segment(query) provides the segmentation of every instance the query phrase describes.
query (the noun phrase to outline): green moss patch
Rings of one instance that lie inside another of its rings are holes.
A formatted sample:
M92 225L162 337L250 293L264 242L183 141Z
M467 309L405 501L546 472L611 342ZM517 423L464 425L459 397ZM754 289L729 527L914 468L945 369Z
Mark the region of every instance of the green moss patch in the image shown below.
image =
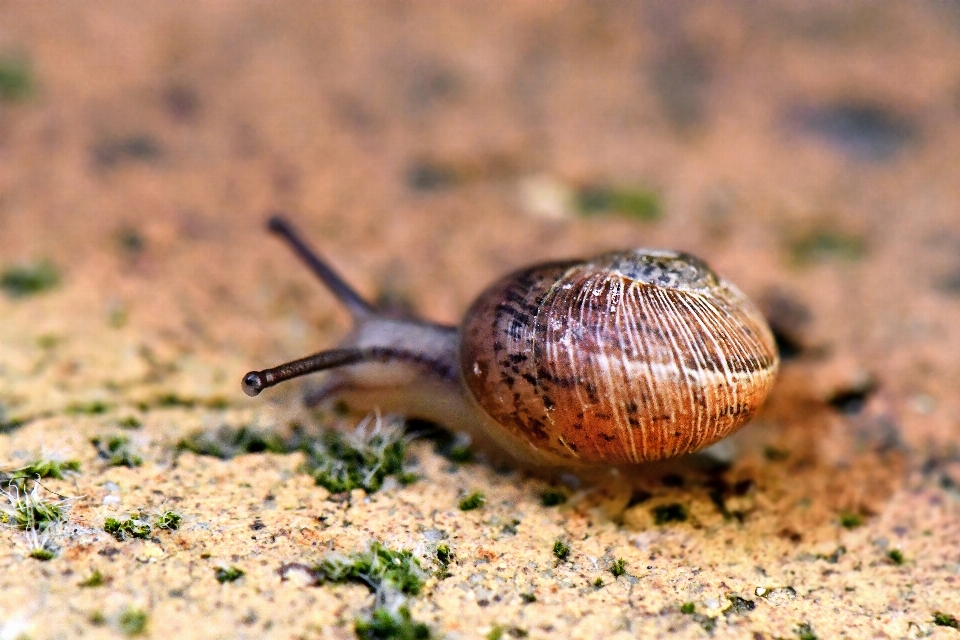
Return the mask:
M25 531L43 531L65 519L65 511L61 503L42 500L34 490L19 497L14 494L7 493L10 503L0 511L0 523L8 524Z
M610 568L610 572L616 577L620 577L626 574L626 562L622 557L613 562Z
M25 490L29 482L47 478L64 479L69 473L80 473L80 464L78 460L60 460L48 458L40 458L22 468L4 471L0 471L0 485L7 486L13 485L21 490Z
M660 196L655 192L644 187L630 186L588 185L579 189L577 193L577 204L579 212L585 216L617 214L643 221L652 221L661 218L662 207Z
M129 637L138 636L143 634L147 631L148 618L148 614L141 610L133 607L129 607L122 612L118 619L119 630L125 635Z
M479 509L481 507L486 503L486 498L482 492L477 491L469 494L461 499L458 504L459 509L463 511L467 511Z
M26 100L32 95L34 83L31 68L27 59L23 55L0 54L0 101L9 102L17 102Z
M149 537L152 531L152 527L146 520L142 513L136 517L126 519L106 518L104 522L104 530L115 537L119 541L123 541L129 538L133 538L144 539Z
M91 442L97 450L99 457L104 460L110 466L125 466L131 468L141 466L143 462L143 458L134 449L128 437L121 435L115 435L105 439L99 438L93 438Z
M175 511L167 510L161 513L156 519L154 524L156 528L166 530L178 530L182 522L183 516Z
M387 589L409 595L417 595L422 588L426 574L421 567L419 562L409 551L388 549L378 542L374 542L367 551L355 553L348 556L333 553L311 569L312 573L320 583L330 582L335 583L354 582L366 585L372 590Z
M368 619L357 619L354 629L357 637L362 640L427 640L432 636L429 627L423 623L412 620L408 607L402 606L394 611L384 607L375 609Z
M867 245L865 240L859 236L831 229L817 229L794 238L789 243L789 251L792 261L796 264L801 265L829 261L838 261L853 262L861 259L867 254Z
M38 294L54 288L60 283L60 274L56 267L49 261L43 260L31 264L12 266L7 268L0 273L0 287L10 298L22 298Z
M948 627L960 630L960 621L955 616L942 612L937 611L933 613L933 623L938 626Z
M369 423L364 423L354 431L346 433L328 429L313 439L300 428L294 428L292 433L285 437L246 426L235 428L224 426L212 433L197 432L179 441L176 450L227 459L244 454L265 452L283 454L302 452L306 458L299 470L312 476L317 483L333 493L341 493L360 488L372 493L380 489L387 477L392 476L404 484L416 481L416 475L405 472L406 443L401 429L379 426L369 429Z
M245 573L243 570L235 566L231 566L227 567L218 567L215 572L215 579L222 584L239 580Z

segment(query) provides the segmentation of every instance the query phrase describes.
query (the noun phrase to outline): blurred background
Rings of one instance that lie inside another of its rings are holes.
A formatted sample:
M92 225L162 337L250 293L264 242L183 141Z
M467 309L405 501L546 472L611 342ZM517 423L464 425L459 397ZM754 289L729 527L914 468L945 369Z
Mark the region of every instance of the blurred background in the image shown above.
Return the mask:
M697 253L759 301L776 324L787 355L808 355L826 382L809 393L821 397L851 389L881 389L888 397L882 410L909 424L908 439L917 446L960 433L955 385L960 349L960 12L954 3L787 5L669 3L321 3L6 3L0 23L0 253L5 281L1 391L8 407L40 403L27 412L68 402L68 397L149 383L150 357L172 364L164 383L236 395L234 378L251 365L297 356L337 339L345 317L262 226L268 211L284 210L364 293L454 323L480 288L504 271L540 259L580 255L623 246L667 246ZM54 391L13 380L36 370L37 336L55 336L70 367L51 372ZM24 304L17 275L57 281L55 293Z
M789 364L780 398L883 392L882 413L912 446L933 447L960 434L956 380L960 375L960 11L956 3L522 3L20 3L4 3L0 25L0 261L4 274L2 393L8 412L30 413L150 384L237 397L236 378L252 366L298 356L337 340L346 317L262 226L268 211L284 210L362 292L435 319L454 323L482 286L507 270L540 259L575 256L626 246L667 246L697 253L759 301L775 322L786 354L806 362L802 389L792 394ZM64 366L37 369L46 336L56 341ZM804 409L785 401L783 413Z
M248 628L250 637L349 637L370 596L360 587L314 589L279 577L290 561L316 562L325 549L351 553L374 540L424 551L449 534L455 558L414 605L415 618L454 638L474 635L524 637L635 637L640 628L698 639L718 626L754 630L753 637L927 637L938 626L958 626L960 448L960 2L525 2L0 2L0 462L15 465L50 451L77 458L84 472L52 485L73 500L58 556L38 563L23 532L0 526L9 610L0 617L0 634L73 637L116 623L130 602L150 612L154 631L176 637ZM423 441L410 446L419 482L359 501L332 497L297 470L298 455L246 454L227 461L178 453L179 439L195 431L280 430L295 420L319 428L300 408L298 384L249 400L239 389L243 373L333 346L349 327L346 314L263 224L274 210L285 213L359 290L374 300L454 324L483 287L513 267L633 246L676 248L698 254L760 304L776 330L784 361L775 391L755 422L741 432L729 467L706 478L685 472L616 496L622 515L599 517L539 500L544 481L445 460ZM118 542L104 532L106 518L164 505L183 509L184 528L152 540ZM119 432L143 455L130 469L110 466L91 442ZM236 563L250 573L231 587L214 580L215 567ZM475 490L488 496L485 508L461 513L457 502ZM662 524L651 510L667 505L684 520ZM573 541L569 563L550 551L562 540ZM606 567L625 557L629 574L616 577Z

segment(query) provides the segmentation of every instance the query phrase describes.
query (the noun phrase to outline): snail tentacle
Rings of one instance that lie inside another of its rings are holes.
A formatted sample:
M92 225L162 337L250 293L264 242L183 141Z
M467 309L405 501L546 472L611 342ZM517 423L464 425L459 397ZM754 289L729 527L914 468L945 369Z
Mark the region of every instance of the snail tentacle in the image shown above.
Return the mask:
M268 222L268 229L282 238L296 254L347 309L351 314L355 321L375 314L375 308L350 285L311 247L304 240L294 227L282 215L273 215Z

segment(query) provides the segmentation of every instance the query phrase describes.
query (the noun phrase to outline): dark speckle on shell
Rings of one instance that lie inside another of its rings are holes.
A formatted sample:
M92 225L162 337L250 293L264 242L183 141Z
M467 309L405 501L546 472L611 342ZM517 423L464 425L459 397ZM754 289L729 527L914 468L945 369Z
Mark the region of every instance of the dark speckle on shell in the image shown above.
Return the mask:
M462 324L461 359L465 381L479 404L493 419L538 450L542 458L561 464L589 465L645 462L692 452L717 441L744 424L764 402L779 364L773 337L762 315L734 286L718 277L702 260L684 253L637 250L606 254L585 262L549 263L515 272L491 286L478 299Z

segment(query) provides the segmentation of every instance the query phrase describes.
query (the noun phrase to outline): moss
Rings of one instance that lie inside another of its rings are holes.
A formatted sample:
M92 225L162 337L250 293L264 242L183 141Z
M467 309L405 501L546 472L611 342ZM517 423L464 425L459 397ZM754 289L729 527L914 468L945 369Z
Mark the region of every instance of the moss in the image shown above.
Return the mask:
M375 609L369 619L358 619L355 623L354 630L358 638L362 640L428 640L431 636L430 629L425 624L412 620L408 607L402 606L393 611L384 607Z
M0 57L0 101L9 102L17 102L25 100L31 96L33 91L33 77L29 63L25 57L18 55L5 54Z
M695 613L695 604L692 602L685 602L680 607L680 611L682 614L689 615Z
M298 432L288 439L247 426L236 428L225 425L212 432L198 431L180 440L175 447L178 452L186 451L199 455L216 457L225 460L244 454L266 452L284 454L299 450L306 445Z
M217 581L222 584L235 581L241 578L245 573L243 570L235 566L230 566L228 567L218 567L215 572L215 576Z
M129 607L122 612L118 619L118 623L121 633L127 636L136 636L145 634L148 622L148 614L140 609Z
M57 286L60 281L60 273L50 261L42 260L32 264L9 267L0 274L0 287L10 298L23 298L47 291Z
M21 468L8 471L0 471L0 485L13 485L23 490L28 482L46 478L63 479L70 473L80 473L80 462L74 459L68 460L39 459Z
M523 602L528 604L536 602L537 598L535 594L531 592L521 593L520 597Z
M614 577L618 578L626 574L626 563L623 558L619 558L613 562L610 568L610 572L614 575Z
M900 550L896 549L891 549L887 554L888 559L895 565L902 565L905 561L904 555Z
M477 509L483 506L486 502L486 498L482 492L477 491L472 493L471 493L460 500L458 506L463 511L468 511Z
M567 501L567 496L565 492L558 490L547 490L540 494L540 501L543 507L551 507L561 505Z
M943 612L935 611L933 614L933 623L938 626L948 627L960 630L960 621L954 616Z
M129 538L135 538L144 539L148 537L153 529L143 516L143 514L139 514L136 518L130 518L122 520L114 518L106 518L104 524L104 530L115 537L119 541L123 541Z
M78 586L82 588L94 588L102 586L106 583L105 576L98 570L94 570L88 578L78 583Z
M813 630L811 625L805 622L798 625L795 631L796 635L798 636L799 640L818 640L818 637Z
M867 249L865 240L861 237L836 230L826 229L818 229L792 239L789 244L789 251L794 264L803 265L831 260L836 261L855 261L861 259L866 253Z
M45 547L38 547L31 550L30 556L35 559L42 561L48 561L53 559L56 555L54 551Z
M436 576L440 579L444 579L452 575L449 570L449 566L453 559L454 555L449 545L445 543L442 543L437 546L435 554L437 560L441 567Z
M594 588L598 589L603 587L604 585L603 579L599 577L598 577L594 580L593 584Z
M196 399L182 397L175 393L168 393L166 394L162 394L156 398L156 406L163 408L170 408L174 407L191 408L195 407L197 403Z
M451 550L448 544L444 543L438 545L436 551L436 556L438 560L443 566L447 566L452 559L453 555Z
M686 508L682 504L676 503L655 506L651 510L654 517L655 524L661 525L673 522L683 522L687 520L688 516Z
M328 429L318 438L311 438L298 426L288 437L267 433L248 426L236 428L224 426L212 433L199 431L179 441L176 447L178 452L188 451L197 454L229 459L242 454L266 452L284 454L300 451L305 455L305 462L300 466L300 471L311 475L317 483L333 493L341 493L360 488L372 493L380 489L388 475L405 484L415 481L416 476L403 470L407 447L401 429L386 427L379 420L371 430L365 422L353 432L347 433Z
M43 531L57 523L61 522L65 517L63 509L60 504L38 498L33 491L20 498L11 497L11 507L0 513L0 523L10 524L22 530L33 531Z
M137 467L142 465L143 459L139 454L135 452L128 437L121 435L114 435L105 440L100 438L93 438L91 442L97 450L99 457L105 460L109 466L125 466L131 468Z
M863 519L861 515L853 512L842 512L839 516L839 524L843 527L849 529L857 528L863 524Z
M5 433L9 433L18 429L25 424L28 420L17 418L8 418L7 415L6 408L2 405L0 405L0 434Z
M717 624L717 618L695 613L693 616L693 620L705 631L709 634L712 635L716 628Z
M423 586L424 572L410 551L404 550L393 551L384 547L379 542L374 542L367 551L344 556L335 553L311 569L315 577L320 583L329 582L337 583L354 582L366 585L373 591L383 588L388 588L409 595L417 595Z
M501 625L494 625L492 629L488 632L486 636L486 640L502 640L505 630Z
M133 416L126 416L118 421L117 426L123 429L138 429L142 427L142 422L137 418Z
M178 530L184 516L171 510L166 510L157 517L154 524L157 529L170 530Z
M580 189L577 194L577 202L580 213L585 216L614 214L618 214L638 220L645 221L652 221L660 218L662 209L659 195L653 191L642 187L597 185L588 185Z
M567 560L571 553L571 547L564 541L558 538L553 545L553 554L558 560L563 561Z
M402 483L406 484L415 480L415 476L404 472L404 461L406 453L406 444L400 429L384 430L377 428L371 433L364 433L361 429L349 435L333 430L325 432L318 442L311 442L305 451L307 458L302 468L313 477L317 484L325 487L332 493L346 492L360 487L369 492L378 492L387 476L394 476Z
M105 402L98 400L84 403L75 403L68 406L66 410L68 414L79 415L100 415L105 413L113 407Z
M106 617L102 611L97 610L91 613L89 617L89 621L92 625L97 627L106 625L107 621Z

